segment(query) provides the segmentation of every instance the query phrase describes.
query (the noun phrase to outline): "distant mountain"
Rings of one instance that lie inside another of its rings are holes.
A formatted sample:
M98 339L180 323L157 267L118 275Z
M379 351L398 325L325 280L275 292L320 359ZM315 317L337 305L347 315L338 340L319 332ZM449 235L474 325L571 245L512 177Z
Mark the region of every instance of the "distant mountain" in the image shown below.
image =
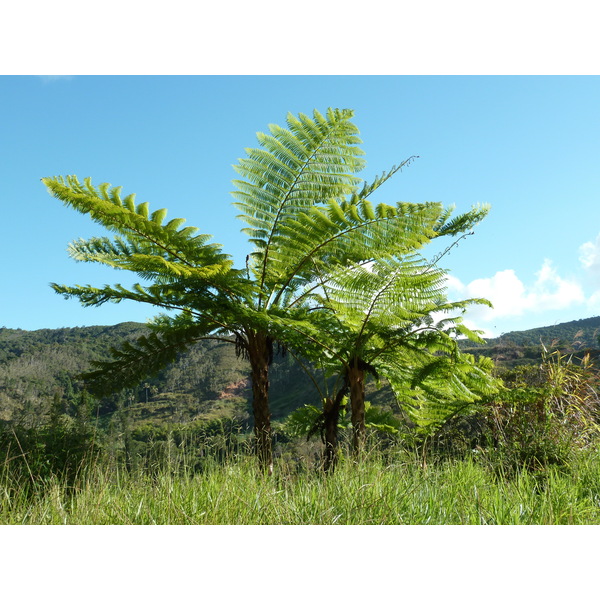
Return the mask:
M498 338L500 342L511 342L521 345L533 345L543 343L547 346L554 344L568 349L577 350L584 348L599 348L600 324L600 316L577 320L555 325L536 328L524 331L507 333Z
M30 331L0 328L0 421L11 422L44 418L57 398L71 411L81 401L83 386L77 376L90 368L90 361L110 358L109 348L135 339L148 331L145 325L129 322L114 326L98 326ZM102 400L96 409L100 419L108 419L120 404L126 404L132 417L138 422L182 422L197 419L233 418L251 425L251 392L248 363L236 357L233 343L206 341L198 344L159 374L131 390ZM271 408L274 419L282 419L294 409L308 403L319 404L319 396L310 379L291 357L276 356L271 369Z
M30 331L0 328L0 422L41 422L46 418L53 403L61 402L66 412L75 412L82 399L83 386L77 376L89 369L91 360L101 360L109 357L109 348L134 339L148 331L144 324L129 322L114 326L96 326ZM103 399L94 408L100 419L108 422L119 406L126 405L132 418L140 424L162 422L184 422L198 419L233 418L251 426L251 388L247 363L236 358L233 345L225 342L205 342L199 344L159 374L131 390ZM599 355L600 316L551 326L505 334L498 338L489 339L484 347L461 341L464 351L493 358L499 367L506 368L539 362L541 355L541 345L580 355L589 350L595 360ZM275 420L283 419L294 409L305 404L319 405L320 398L311 380L290 356L277 356L271 370L271 410ZM392 409L396 406L389 388L370 386L369 401Z
M535 328L527 330L507 333L497 338L486 339L486 345L482 346L466 341L461 344L465 350L476 355L484 355L492 357L498 366L509 368L519 365L528 364L539 362L542 350L542 343L549 351L558 350L565 353L581 356L588 352L598 364L600 352L600 317L593 317L544 327Z

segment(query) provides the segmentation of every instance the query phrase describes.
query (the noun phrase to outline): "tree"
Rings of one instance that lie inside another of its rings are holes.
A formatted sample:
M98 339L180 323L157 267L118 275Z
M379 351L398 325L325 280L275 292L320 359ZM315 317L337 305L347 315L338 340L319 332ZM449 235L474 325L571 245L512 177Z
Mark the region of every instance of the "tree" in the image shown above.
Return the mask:
M456 338L461 334L475 341L481 341L477 334L466 327L456 313L473 304L490 304L485 299L470 299L457 302L448 302L445 295L445 272L415 254L398 258L390 258L350 269L340 270L338 275L323 283L321 303L316 312L321 324L304 335L313 337L314 361L321 361L329 375L337 374L338 378L332 394L326 395L322 414L317 422L322 427L325 444L325 469L333 468L337 435L337 424L341 402L349 395L353 433L353 449L357 455L363 446L365 435L365 387L368 376L388 378L405 410L417 421L422 420L425 405L431 414L431 404L439 405L437 417L442 419L460 404L471 403L482 394L496 390L494 380L482 364L476 364L461 354ZM417 404L424 396L427 401Z
M58 293L79 299L86 306L127 299L149 303L177 314L163 314L152 322L150 334L113 352L115 360L97 364L97 370L87 375L88 384L99 392L138 382L175 359L177 355L201 339L221 339L235 344L238 355L248 359L251 368L255 438L260 465L272 471L271 430L269 406L269 366L277 348L301 343L296 334L299 324L310 325L314 320L310 305L317 291L334 271L416 249L441 232L435 229L445 211L439 203L372 205L368 199L382 184L412 161L412 157L362 188L356 174L364 165L357 127L351 122L352 110L328 109L325 116L314 110L313 118L303 115L286 117L288 128L270 125L270 134L257 134L261 148L246 150L247 154L235 168L244 179L237 180L234 195L252 245L244 269L234 269L232 257L222 253L220 245L209 243L211 237L183 224L184 219L174 219L165 224L166 208L150 213L147 202L135 206L134 195L121 199L120 190L104 183L95 189L88 178L82 185L75 177L42 179L50 193L67 205L83 213L116 234L113 240L105 237L73 242L69 249L73 259L100 263L134 272L153 283L147 286L136 284L132 288L52 285Z

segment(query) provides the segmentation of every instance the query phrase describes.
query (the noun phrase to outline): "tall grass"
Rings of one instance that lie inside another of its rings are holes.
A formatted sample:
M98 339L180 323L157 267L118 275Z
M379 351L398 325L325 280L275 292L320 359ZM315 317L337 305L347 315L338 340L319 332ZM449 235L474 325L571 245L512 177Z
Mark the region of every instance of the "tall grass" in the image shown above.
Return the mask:
M273 476L264 476L257 470L254 458L246 455L233 455L224 460L206 460L200 473L169 468L130 472L123 468L100 463L82 468L79 480L67 485L58 476L42 481L29 481L21 475L14 477L6 466L0 474L0 524L128 524L179 524L183 525L234 524L280 525L285 524L388 524L432 525L453 524L600 524L600 456L596 451L582 452L566 469L549 468L541 473L522 471L507 477L501 477L476 457L462 460L442 461L425 468L419 458L399 449L387 454L374 451L361 461L342 460L334 474L326 476L317 470L292 468L289 463L280 461Z

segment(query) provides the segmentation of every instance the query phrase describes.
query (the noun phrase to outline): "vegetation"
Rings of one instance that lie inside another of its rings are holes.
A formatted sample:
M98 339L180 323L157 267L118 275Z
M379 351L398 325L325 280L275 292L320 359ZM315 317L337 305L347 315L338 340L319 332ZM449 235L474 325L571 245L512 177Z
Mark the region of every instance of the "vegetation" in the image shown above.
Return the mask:
M457 307L445 306L439 276L435 298L431 297L433 286L417 275L434 267L415 261L413 253L437 238L467 233L488 213L488 207L477 207L452 219L452 209L444 209L440 203L371 204L370 196L411 161L412 157L368 184L355 177L364 165L357 128L351 121L354 112L329 108L325 116L315 110L312 117L287 115L287 129L272 124L269 134L257 134L261 148L251 149L235 168L244 179L233 181L238 189L234 194L252 246L244 269L233 269L233 260L194 227L183 227L184 219L165 220L167 211L163 208L150 213L147 202L136 205L133 193L122 199L121 188L105 183L95 188L88 177L82 185L75 176L42 179L52 196L104 226L116 236L74 241L69 250L75 260L98 263L134 272L152 284L125 289L122 285L98 287L53 285L58 294L79 299L84 306L132 299L176 312L159 316L151 325L152 333L113 351L113 360L95 364L97 370L86 375L91 389L97 393L115 392L161 370L181 353L202 340L217 340L235 345L237 355L249 361L253 399L252 408L257 457L262 468L272 473L272 434L269 398L269 369L276 351L290 349L313 359L315 351L328 354L319 335L327 325L322 317L331 307L322 301L320 290L334 281L338 286L356 271L390 260L400 261L393 272L405 271L399 283L406 288L402 300L423 296L420 303L401 324L379 320L380 337L399 335L397 329L419 324L438 308L440 313ZM364 370L359 355L342 360L350 394L355 447L359 451L364 435ZM456 366L457 344L452 345L453 358L444 362L445 373L472 368L469 362ZM347 313L337 310L338 322ZM468 382L462 380L460 390L468 388ZM404 385L410 394L413 385Z
M389 411L394 394L368 387L366 451L360 460L352 456L352 425L343 405L339 419L340 451L336 472L323 477L321 443L317 440L306 441L307 431L320 411L317 396L310 409L294 396L297 411L286 410L275 424L275 476L262 478L253 459L247 422L233 418L195 419L188 414L160 410L161 385L178 380L176 375L139 388L139 398L101 409L92 396L82 396L73 377L76 402L57 393L42 413L39 405L29 404L30 417L3 421L0 430L0 522L7 524L109 524L223 524L228 523L287 524L599 524L598 373L594 365L549 349L538 357L538 364L504 371L504 390L486 401L474 402L469 411L450 418L436 432L421 435L402 413ZM35 355L48 357L42 338L49 346L57 336L72 340L60 346L66 357L73 348L92 347L95 337L105 340L105 352L111 344L105 327L73 330L32 332L3 331L19 349L5 365ZM273 371L288 380L293 361L279 357ZM199 357L183 355L180 385L192 385L183 376ZM115 336L135 333L144 326L128 324L110 329ZM232 352L228 360L242 365ZM300 387L311 390L309 378ZM276 388L278 398L286 387Z
M587 353L591 358L596 359L600 353L600 317L594 317L522 331L506 333L496 338L487 340L485 346L477 346L469 340L461 340L460 344L463 349L476 356L486 356L492 358L498 366L509 368L536 364L539 360L544 346L558 350L564 353L572 354L582 360Z
M166 209L153 211L108 184L80 183L75 176L43 179L52 195L98 222L115 236L74 241L69 248L74 259L136 272L148 285L90 287L53 284L54 290L87 306L129 300L149 303L168 311L148 324L38 331L0 330L0 523L373 524L599 523L598 492L600 422L597 320L505 336L481 350L479 333L464 326L461 314L470 304L489 304L484 298L448 303L440 260L487 214L485 206L455 217L439 203L372 205L369 197L412 158L367 185L355 176L364 163L351 111L329 110L326 115L288 117L287 129L274 126L239 163L236 200L252 246L242 270L219 247L181 219L166 220ZM420 255L421 248L449 236L455 239L430 261ZM559 334L549 344L543 336Z
M360 454L366 432L365 413L366 382L369 374L378 380L383 376L387 377L399 403L418 426L438 424L460 407L496 390L490 367L485 368L460 353L456 339L461 333L477 340L477 335L462 325L460 316L433 319L433 312L442 315L463 309L470 304L487 302L482 300L447 303L443 289L444 272L412 255L400 261L390 259L343 272L322 283L322 311L319 315L320 326L313 334L319 341L319 352L313 359L337 377L332 394L320 394L324 399L323 413L311 431L321 428L325 444L325 470L334 467L339 415L343 400L348 396L353 432L353 451ZM327 349L325 357L321 356L323 348Z
M571 462L568 470L550 467L542 476L524 469L510 478L499 477L476 457L435 463L424 469L418 457L407 452L385 453L370 452L361 462L342 461L334 474L326 478L318 471L298 472L286 468L277 461L276 475L270 478L260 477L255 463L249 456L206 464L202 473L187 472L174 474L172 470L164 469L149 473L132 473L121 469L98 467L85 471L76 485L68 486L58 478L45 480L33 486L4 472L1 479L0 520L2 524L233 524L399 524L422 525L465 524L477 525L576 524L600 524L600 460L596 452L584 452Z

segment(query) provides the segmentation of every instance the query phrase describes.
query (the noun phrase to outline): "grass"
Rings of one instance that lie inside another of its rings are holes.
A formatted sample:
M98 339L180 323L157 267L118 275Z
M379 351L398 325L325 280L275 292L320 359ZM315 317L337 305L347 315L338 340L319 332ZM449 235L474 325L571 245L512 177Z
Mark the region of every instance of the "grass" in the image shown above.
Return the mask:
M499 477L478 458L442 462L423 468L419 460L399 450L390 457L374 452L358 463L345 459L334 474L327 477L317 471L292 469L288 463L280 462L273 477L262 476L251 456L233 456L224 463L208 462L201 473L177 474L164 469L149 473L134 473L100 464L82 470L82 475L73 486L65 486L57 477L44 482L13 480L6 467L0 476L0 524L29 524L224 525L228 524L289 525L315 524L390 525L398 524L421 525L486 525L600 524L600 456L593 452L584 453L567 469L551 469L538 473L523 471L511 477Z

